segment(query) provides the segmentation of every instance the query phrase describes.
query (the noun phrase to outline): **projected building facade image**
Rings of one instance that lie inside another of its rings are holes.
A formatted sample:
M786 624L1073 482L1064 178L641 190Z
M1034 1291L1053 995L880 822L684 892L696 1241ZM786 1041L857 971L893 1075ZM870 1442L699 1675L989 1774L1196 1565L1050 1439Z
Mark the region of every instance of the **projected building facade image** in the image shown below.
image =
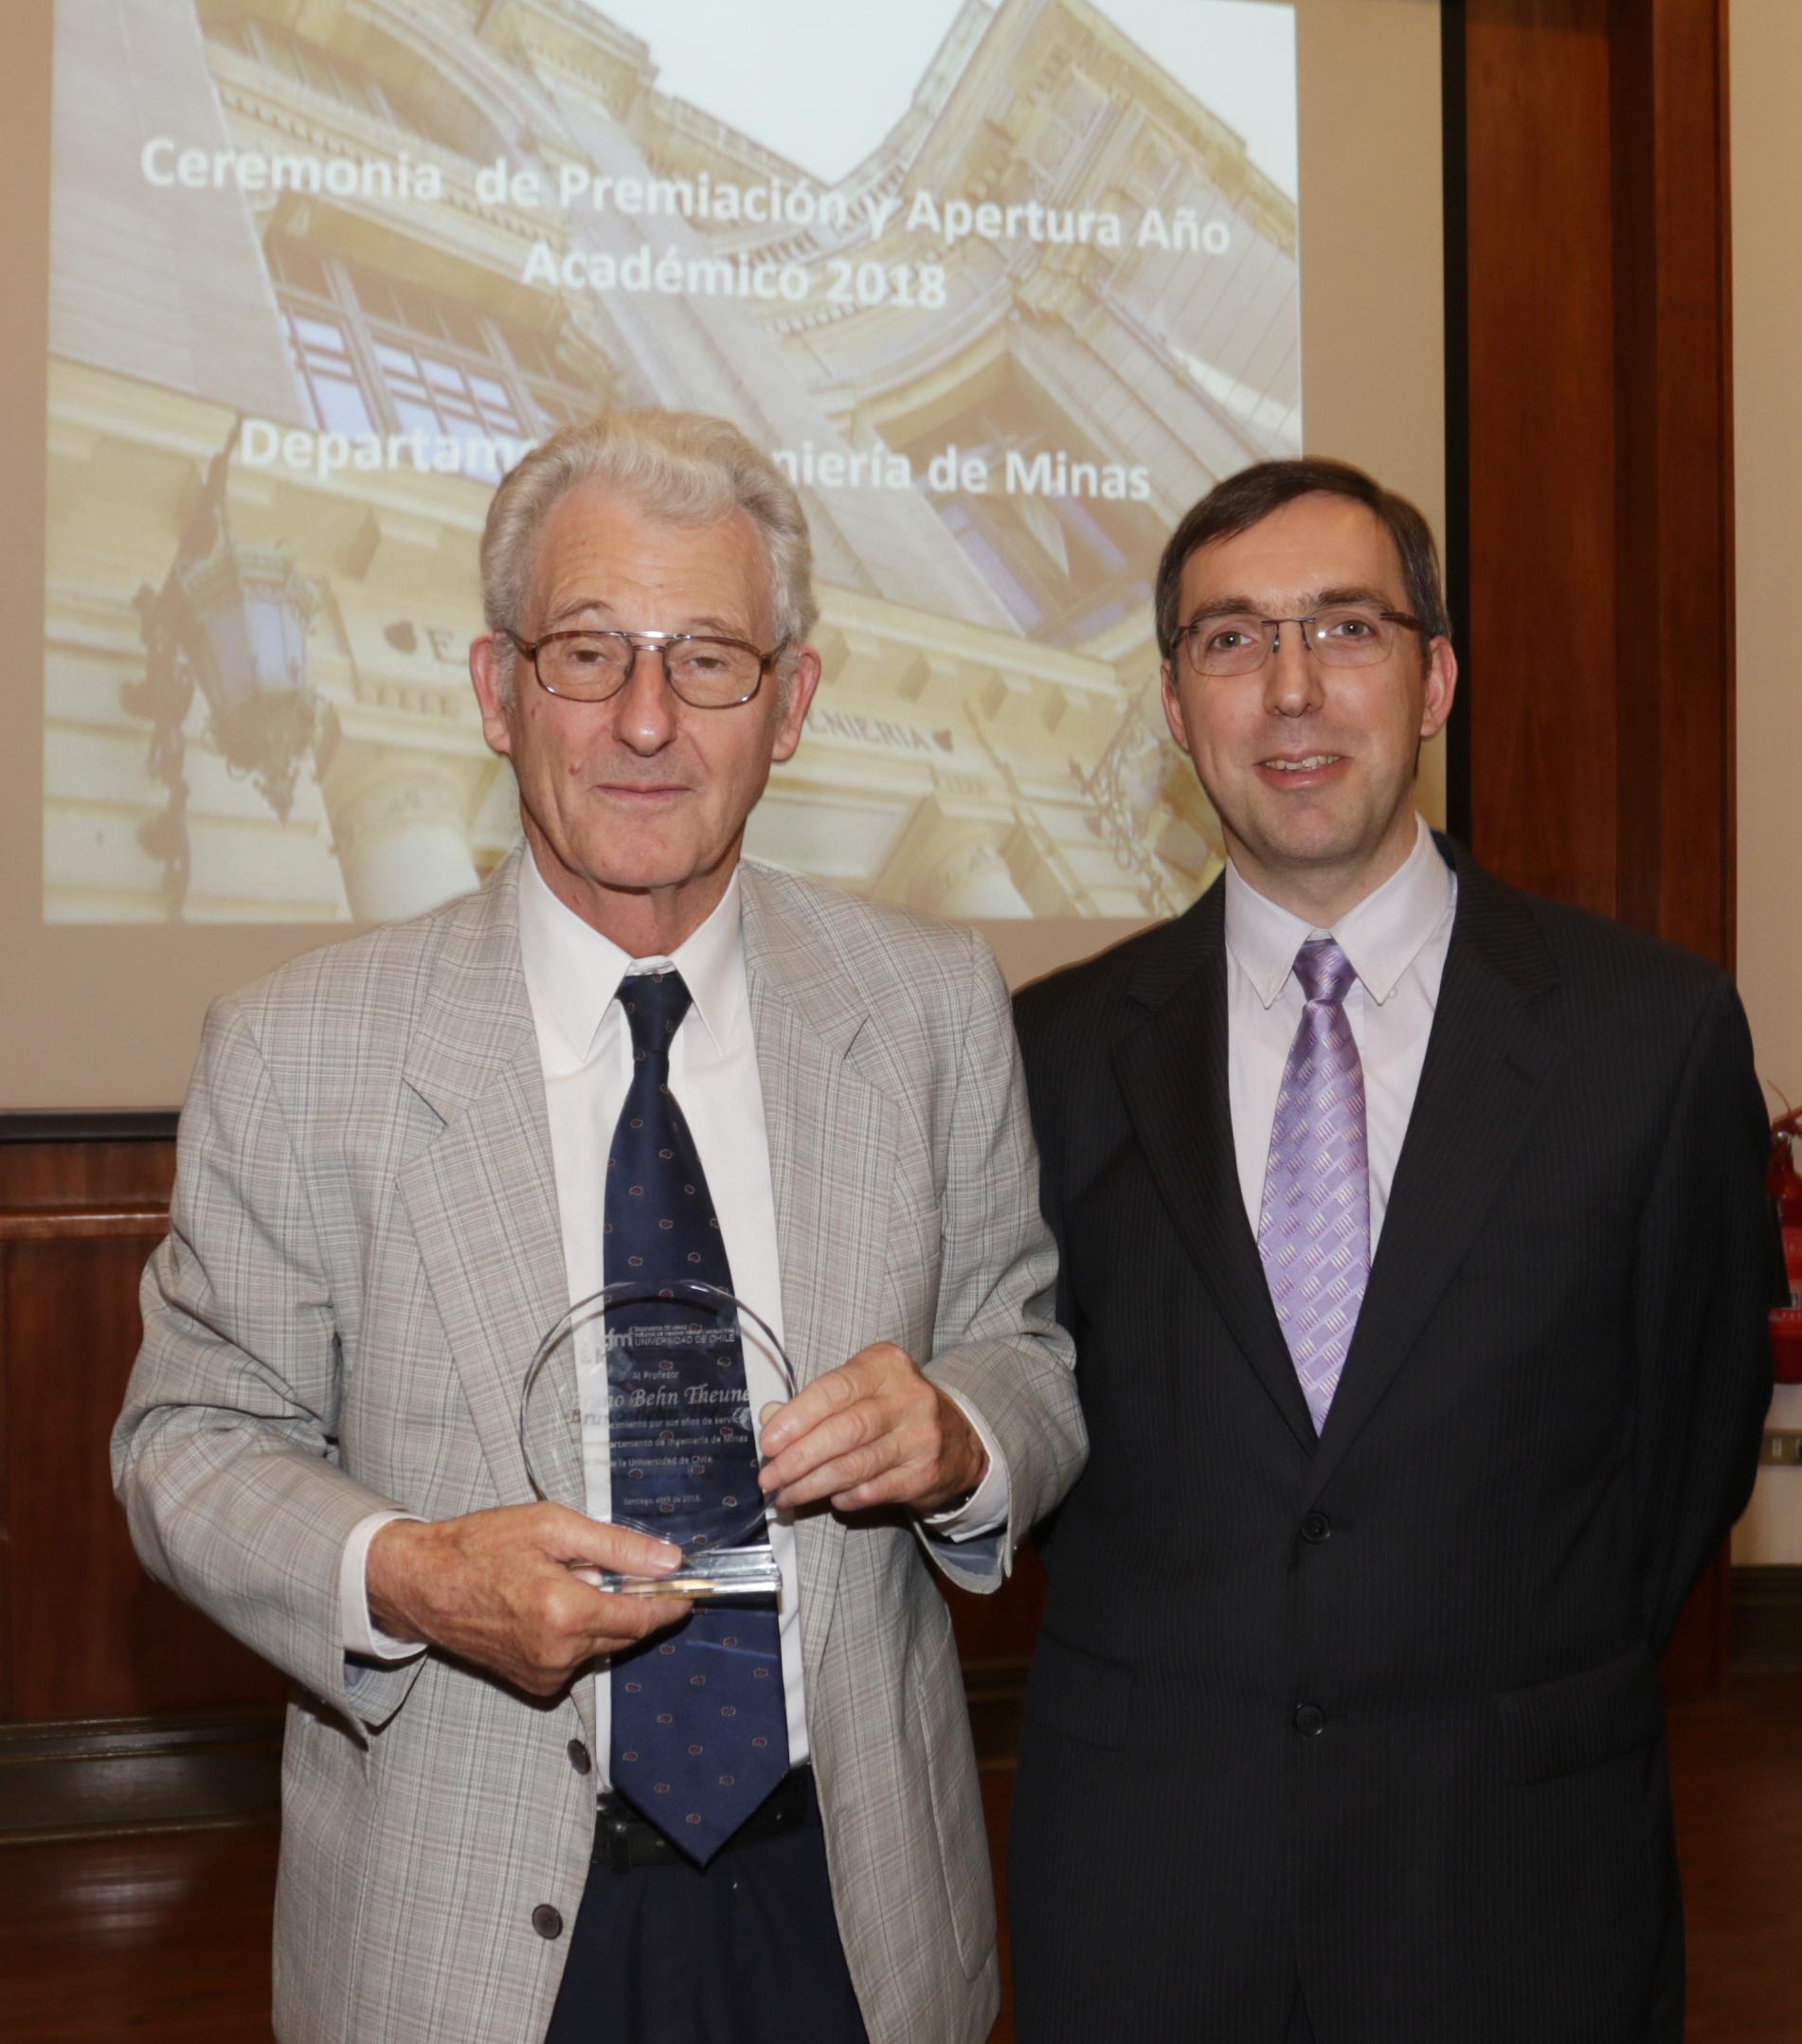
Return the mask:
M825 678L802 748L753 817L753 853L878 898L953 916L1144 917L1181 908L1218 867L1217 825L1162 730L1148 589L1159 546L1179 512L1223 473L1301 447L1296 209L1231 127L1089 0L964 0L910 98L853 170L830 182L660 86L655 48L581 0L124 0L108 11L58 0L46 585L44 914L51 922L344 922L407 915L474 887L517 834L511 778L481 742L464 663L479 618L475 550L493 481L523 446L604 404L671 403L724 413L780 458L801 483L817 546ZM794 61L773 29L768 63Z

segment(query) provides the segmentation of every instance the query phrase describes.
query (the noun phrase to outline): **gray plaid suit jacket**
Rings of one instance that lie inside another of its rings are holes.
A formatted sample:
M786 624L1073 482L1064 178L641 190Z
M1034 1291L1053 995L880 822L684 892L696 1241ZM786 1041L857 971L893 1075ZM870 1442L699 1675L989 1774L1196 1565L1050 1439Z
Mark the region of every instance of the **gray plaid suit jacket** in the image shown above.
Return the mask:
M143 1282L145 1337L114 1441L115 1479L145 1567L295 1678L283 1762L283 1838L276 1922L275 2020L285 2044L486 2044L544 2035L566 1950L532 1928L533 1908L549 1902L573 1924L588 1867L594 1788L570 1764L569 1741L592 1742L590 1683L541 1703L436 1654L385 1668L348 1662L340 1648L339 1566L346 1536L366 1513L390 1504L436 1518L532 1497L516 1432L518 1387L540 1335L568 1304L544 1091L516 941L517 852L482 890L430 916L304 957L212 1008L182 1122L171 1231ZM1067 1340L1051 1315L1055 1256L1038 1211L1036 1165L1005 989L980 940L747 863L742 875L747 971L768 1130L787 1344L803 1381L877 1339L894 1339L978 1405L1007 1459L1013 1507L1005 1533L958 1548L926 1539L906 1515L804 1515L798 1533L807 1713L842 1942L874 2044L977 2044L990 2028L999 1988L982 1810L948 1613L926 1562L978 1591L998 1587L1019 1536L1065 1493L1086 1453ZM579 1508L582 1478L572 1438L555 1460L552 1494Z

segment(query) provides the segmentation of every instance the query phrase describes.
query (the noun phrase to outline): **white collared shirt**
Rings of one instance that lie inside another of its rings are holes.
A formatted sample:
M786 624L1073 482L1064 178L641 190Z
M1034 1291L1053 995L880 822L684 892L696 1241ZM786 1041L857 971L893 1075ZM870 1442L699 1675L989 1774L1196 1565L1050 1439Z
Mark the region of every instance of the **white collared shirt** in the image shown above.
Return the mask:
M628 1274L604 1267L604 1222L608 1146L629 1086L634 1063L631 1037L618 993L628 973L676 968L694 999L670 1046L670 1083L694 1139L727 1249L733 1291L781 1339L784 1332L776 1225L760 1075L751 1028L742 940L740 886L736 872L712 914L670 955L635 959L556 899L529 854L523 862L518 896L521 958L539 1043L570 1303ZM794 1532L787 1515L774 1514L769 1540L782 1578L780 1638L792 1764L800 1765L807 1752ZM752 1413L788 1394L760 1341L745 1339L747 1389ZM610 1722L610 1683L604 1672L594 1680L596 1789L605 1791ZM587 1508L597 1517L607 1516L606 1468L589 1463Z
M529 852L522 858L518 894L521 961L540 1051L569 1300L574 1305L609 1282L604 1262L604 1189L609 1142L630 1084L633 1046L618 993L628 973L676 968L694 1000L672 1042L670 1084L694 1139L726 1246L734 1293L782 1338L784 1331L778 1239L766 1131L743 947L741 888L736 872L711 916L669 956L635 959L557 900ZM798 1571L792 1520L779 1512L770 1517L770 1543L782 1578L780 1638L792 1764L807 1757ZM341 1582L345 1650L384 1659L404 1659L423 1649L387 1638L369 1621L365 1584L369 1543L398 1514L383 1512L359 1524L347 1546ZM999 1445L969 1401L954 1393L989 1456L987 1472L977 1493L961 1508L926 1520L936 1535L964 1541L1005 1524L1010 1490ZM746 1338L747 1385L751 1411L788 1395L760 1342ZM597 1790L604 1790L610 1727L610 1685L604 1671L594 1685ZM606 1515L605 1465L591 1472L586 1505L597 1517Z
M1423 820L1417 818L1416 843L1399 870L1328 930L1318 929L1259 894L1228 861L1225 902L1229 1095L1235 1156L1242 1197L1253 1235L1258 1229L1268 1157L1281 1080L1306 1001L1291 968L1300 945L1311 938L1333 937L1358 975L1343 1005L1364 1067L1371 1249L1375 1257L1396 1169L1413 1110L1451 935L1457 885Z

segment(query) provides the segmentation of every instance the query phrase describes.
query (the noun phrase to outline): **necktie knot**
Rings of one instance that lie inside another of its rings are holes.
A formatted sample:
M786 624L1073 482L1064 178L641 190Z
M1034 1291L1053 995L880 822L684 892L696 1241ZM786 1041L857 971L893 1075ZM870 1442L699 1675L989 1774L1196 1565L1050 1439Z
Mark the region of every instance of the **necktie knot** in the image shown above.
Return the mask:
M1308 1002L1342 1003L1357 977L1354 968L1335 940L1328 938L1306 941L1299 947L1292 968Z
M619 995L636 1052L656 1066L667 1068L671 1041L694 1000L679 971L673 969L664 973L634 973L622 980Z

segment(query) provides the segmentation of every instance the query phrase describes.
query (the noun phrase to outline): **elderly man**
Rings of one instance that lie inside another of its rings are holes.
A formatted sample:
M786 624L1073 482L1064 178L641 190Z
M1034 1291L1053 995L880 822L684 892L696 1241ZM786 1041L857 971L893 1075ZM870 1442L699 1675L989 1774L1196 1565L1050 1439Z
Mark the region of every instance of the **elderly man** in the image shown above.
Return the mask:
M1769 1387L1763 1118L1742 1014L1725 974L1626 928L1514 891L1425 828L1412 803L1417 750L1449 715L1456 678L1430 535L1417 511L1351 467L1312 459L1265 464L1221 484L1177 527L1155 584L1165 714L1220 817L1230 859L1222 881L1184 916L1023 994L1018 1015L1094 1455L1058 1519L1015 1808L1012 1896L1021 2044L1090 2044L1099 2035L1224 2044L1677 2044L1683 2030L1683 1951L1656 1662L1690 1585L1748 1495ZM1523 594L1520 621L1556 658L1558 641Z
M982 1810L948 1614L927 1562L977 1590L995 1587L1023 1530L1059 1498L1085 1452L1064 1339L1050 1316L1054 1256L1032 1196L1036 1173L1004 987L972 935L865 905L740 859L745 828L773 762L794 753L818 677L808 541L797 499L769 461L721 421L646 412L569 427L521 462L495 496L481 549L486 630L470 654L485 737L515 771L525 840L475 897L301 959L213 1009L184 1118L171 1234L146 1273L144 1343L116 1437L116 1478L145 1565L293 1676L276 1934L276 2027L287 2044L743 2040L981 2040L997 2007L994 1927ZM667 1256L676 1270L743 1298L785 1344L803 1388L772 1419L748 1353L718 1365L763 1414L769 1542L784 1583L779 1604L719 1606L594 1587L578 1570L655 1577L675 1551L580 1509L596 1492L572 1446L564 1494L539 1503L520 1437L521 1385L541 1336L571 1303Z

